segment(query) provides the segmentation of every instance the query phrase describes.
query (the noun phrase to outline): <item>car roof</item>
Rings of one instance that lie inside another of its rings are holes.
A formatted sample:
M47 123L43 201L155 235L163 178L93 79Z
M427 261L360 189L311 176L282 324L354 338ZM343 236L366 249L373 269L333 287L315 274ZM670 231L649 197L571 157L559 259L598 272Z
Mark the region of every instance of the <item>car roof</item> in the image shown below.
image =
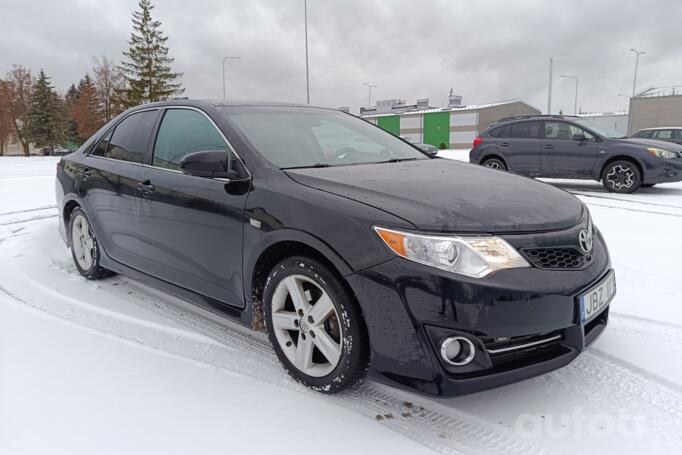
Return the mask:
M175 106L187 106L201 108L217 108L231 106L268 106L287 107L304 109L311 108L333 110L338 110L333 108L289 102L261 101L230 100L218 99L201 99L176 98L144 104L133 107L129 110L145 109L154 107Z
M639 130L636 131L640 132L639 131L660 130L677 129L682 129L682 127L678 126L676 127L657 127L643 128Z

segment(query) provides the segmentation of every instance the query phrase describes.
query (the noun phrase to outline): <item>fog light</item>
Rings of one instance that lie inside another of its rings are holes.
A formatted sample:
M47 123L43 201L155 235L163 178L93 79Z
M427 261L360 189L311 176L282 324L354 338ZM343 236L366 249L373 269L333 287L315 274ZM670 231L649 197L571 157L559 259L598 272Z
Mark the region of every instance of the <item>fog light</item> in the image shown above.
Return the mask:
M460 336L454 336L444 340L441 346L441 355L446 362L455 366L463 366L469 364L473 359L475 355L475 346L468 338Z

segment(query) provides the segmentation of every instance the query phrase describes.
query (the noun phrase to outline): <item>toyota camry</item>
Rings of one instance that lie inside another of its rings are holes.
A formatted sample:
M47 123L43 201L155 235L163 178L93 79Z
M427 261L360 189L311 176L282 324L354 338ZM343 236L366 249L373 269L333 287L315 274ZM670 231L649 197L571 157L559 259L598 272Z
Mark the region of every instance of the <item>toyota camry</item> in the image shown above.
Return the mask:
M454 395L490 388L538 375L568 364L604 330L616 285L606 245L584 204L569 193L529 178L435 157L363 120L338 110L308 106L177 100L149 104L130 109L108 123L75 152L60 159L56 185L61 234L71 251L77 272L94 281L118 272L181 297L184 304L217 320L234 320L255 330L266 331L279 360L292 377L314 390L332 394L358 383L368 374L379 380L431 394Z

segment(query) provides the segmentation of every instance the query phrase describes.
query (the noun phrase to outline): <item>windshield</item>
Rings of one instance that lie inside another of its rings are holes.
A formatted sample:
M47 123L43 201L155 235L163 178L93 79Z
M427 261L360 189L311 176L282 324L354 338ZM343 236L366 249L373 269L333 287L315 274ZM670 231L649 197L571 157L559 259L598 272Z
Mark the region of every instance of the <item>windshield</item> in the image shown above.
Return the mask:
M612 128L608 127L589 119L583 118L575 119L574 122L580 125L593 131L599 135L608 138L615 139L624 138L627 136L622 133Z
M274 165L281 168L339 166L344 165L423 159L429 159L426 155L387 132L353 116L339 111L314 108L268 106L232 106L223 108L227 116L262 156Z

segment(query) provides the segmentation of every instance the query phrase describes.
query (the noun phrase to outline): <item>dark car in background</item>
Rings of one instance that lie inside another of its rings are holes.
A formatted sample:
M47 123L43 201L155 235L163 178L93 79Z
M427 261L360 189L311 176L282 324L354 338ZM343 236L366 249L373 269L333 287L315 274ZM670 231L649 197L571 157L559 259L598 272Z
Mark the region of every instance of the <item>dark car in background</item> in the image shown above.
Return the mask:
M567 365L602 332L607 323L610 302L615 293L615 277L604 240L583 203L565 191L519 176L430 156L376 126L341 111L306 106L178 100L143 105L121 114L58 164L56 186L61 233L71 251L77 272L89 279L99 279L118 272L184 298L188 308L220 322L230 318L256 330L266 330L279 360L292 377L315 390L331 394L359 382L368 371L378 379L427 393L448 395L472 392L531 377Z
M675 144L682 145L682 127L659 127L655 128L649 128L638 130L629 137L633 138L652 139L675 143Z
M618 132L585 118L555 115L547 116L536 115L505 118L489 126L474 141L470 154L470 162L501 170L506 170L532 177L579 179L590 179L600 181L609 192L630 193L641 187L650 187L656 184L682 181L682 146L658 140L638 138L627 138Z

